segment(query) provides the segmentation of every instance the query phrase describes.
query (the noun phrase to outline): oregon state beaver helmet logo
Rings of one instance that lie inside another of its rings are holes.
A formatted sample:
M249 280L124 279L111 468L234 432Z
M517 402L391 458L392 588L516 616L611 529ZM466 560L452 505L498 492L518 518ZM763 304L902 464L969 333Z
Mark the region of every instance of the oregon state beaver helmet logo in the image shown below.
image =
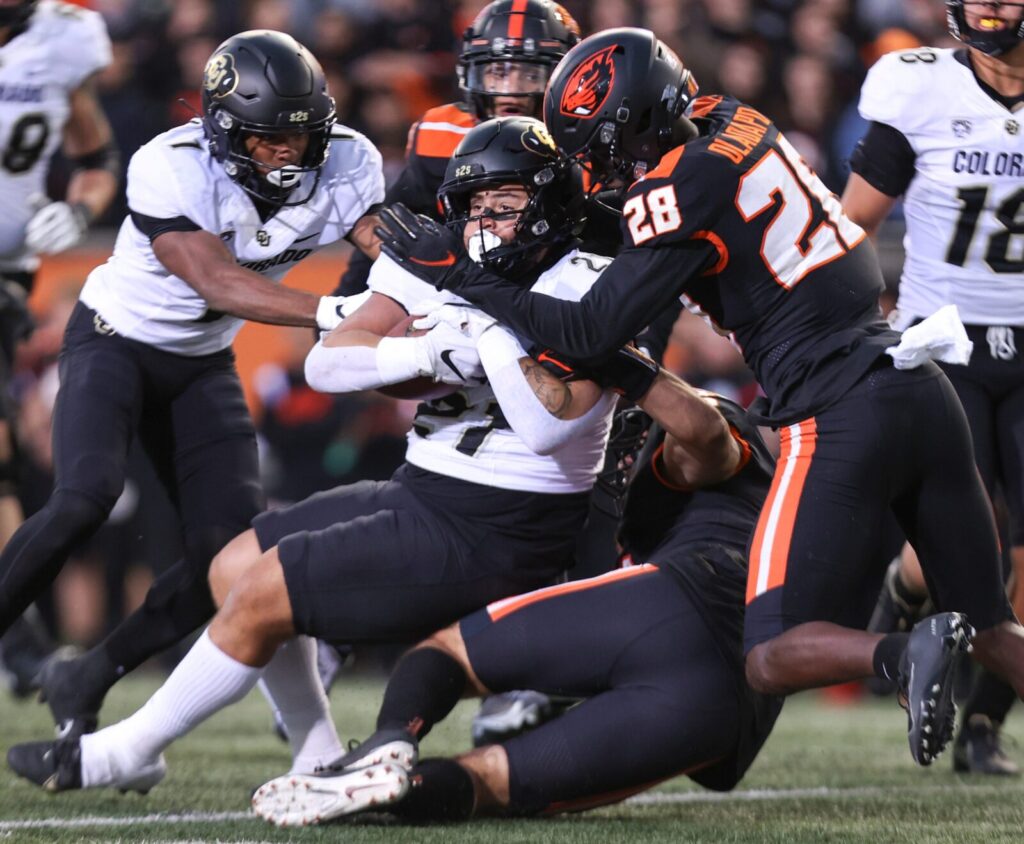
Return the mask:
M563 115L587 119L591 118L601 110L613 87L615 76L615 66L612 56L619 45L612 45L601 50L586 60L572 73L565 86L560 103L560 111Z
M235 68L232 54L225 52L216 54L210 58L205 67L203 85L205 89L211 96L219 99L231 94L236 88L239 80L239 76Z

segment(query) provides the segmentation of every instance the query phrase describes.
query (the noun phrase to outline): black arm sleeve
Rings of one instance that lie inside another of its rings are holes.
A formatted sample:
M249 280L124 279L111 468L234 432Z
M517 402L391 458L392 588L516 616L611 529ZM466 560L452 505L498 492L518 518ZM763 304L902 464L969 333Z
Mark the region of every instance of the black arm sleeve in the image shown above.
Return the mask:
M890 197L897 197L904 194L915 174L915 163L916 155L907 138L898 130L884 123L873 122L865 135L858 143L851 156L850 162L851 170L859 175L873 187Z
M717 260L717 253L707 240L653 247L623 249L586 295L577 303L536 293L490 274L476 274L453 291L482 308L518 334L584 362L599 361L629 342L660 315L685 289L687 282Z
M151 243L161 234L174 231L199 231L200 227L185 216L181 216L165 219L150 217L130 210L131 218L137 229L148 237Z

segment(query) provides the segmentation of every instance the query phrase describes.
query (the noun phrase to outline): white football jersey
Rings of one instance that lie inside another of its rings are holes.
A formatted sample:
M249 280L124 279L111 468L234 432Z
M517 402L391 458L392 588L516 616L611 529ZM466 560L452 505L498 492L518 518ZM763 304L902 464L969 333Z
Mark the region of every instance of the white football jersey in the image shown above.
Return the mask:
M434 401L421 403L407 438L406 462L433 472L496 488L545 493L572 493L590 490L604 462L605 449L617 397L609 391L599 400L605 409L589 429L549 456L534 453L506 423L491 386L485 385L464 389ZM368 281L371 290L389 296L411 313L426 313L426 301L464 303L463 299L446 292L439 293L383 255L373 265ZM573 250L541 275L531 290L576 302L591 288L611 259Z
M51 157L61 143L63 130L70 113L69 95L93 74L111 62L111 44L103 21L98 13L54 0L42 0L32 15L25 30L0 47L0 217L0 270L32 271L38 266L38 259L24 249L25 227L38 207L31 202L38 196L45 202L45 178Z
M926 48L888 53L871 68L861 91L860 112L865 119L891 125L907 138L916 155L916 173L904 197L907 232L904 241L906 257L899 290L897 328L902 328L948 304L956 304L965 324L1024 326L1024 110L1012 112L983 92L971 70L957 59L951 49Z
M203 230L219 236L240 264L277 282L296 264L319 248L343 238L371 206L384 200L384 184L381 155L366 137L337 125L316 191L306 204L283 207L263 223L250 196L228 176L221 164L209 154L201 125L197 120L161 134L138 150L128 168L127 199L130 212L158 219L186 218ZM148 236L138 229L129 214L121 226L111 259L91 272L80 297L120 334L170 352L193 356L208 354L228 347L245 320L209 311L206 301L182 279L171 274L155 256ZM305 191L314 174L306 173L296 191Z

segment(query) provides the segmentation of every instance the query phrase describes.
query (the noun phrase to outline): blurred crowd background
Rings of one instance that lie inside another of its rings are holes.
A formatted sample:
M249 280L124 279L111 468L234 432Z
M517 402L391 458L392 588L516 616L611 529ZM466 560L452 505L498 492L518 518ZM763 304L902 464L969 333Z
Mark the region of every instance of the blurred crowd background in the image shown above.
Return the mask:
M382 152L389 182L401 171L409 126L430 106L459 99L454 70L462 33L486 0L78 0L104 15L113 43L113 62L97 79L100 100L112 124L125 166L134 150L155 135L194 116L200 107L199 88L206 59L224 38L245 29L266 28L288 31L309 47L325 67L341 122L369 135ZM942 0L562 0L586 34L618 25L649 27L678 51L706 93L730 93L768 114L837 194L843 189L850 152L866 128L856 111L858 92L866 70L882 53L922 44L949 45ZM400 461L414 405L369 394L342 397L317 394L303 384L302 361L314 338L308 330L270 329L279 336L269 358L240 362L260 431L266 487L273 502L298 500L319 489L363 478L386 478ZM62 637L88 643L103 635L140 596L153 572L175 560L178 550L173 514L141 457L110 523L80 555L79 565L69 566L43 610ZM44 503L49 483L49 415L56 390L55 360L63 326L88 266L77 276L64 268L58 293L35 303L41 328L22 350L15 387L20 404L27 512ZM758 390L734 347L688 314L678 322L665 364L695 383L750 402ZM126 210L123 196L99 223L86 255L94 264L103 261ZM886 230L880 248L887 279L894 288L901 261L898 221ZM343 268L345 253L335 251L316 263L321 292L330 291ZM51 171L51 192L59 196L67 171L58 157Z

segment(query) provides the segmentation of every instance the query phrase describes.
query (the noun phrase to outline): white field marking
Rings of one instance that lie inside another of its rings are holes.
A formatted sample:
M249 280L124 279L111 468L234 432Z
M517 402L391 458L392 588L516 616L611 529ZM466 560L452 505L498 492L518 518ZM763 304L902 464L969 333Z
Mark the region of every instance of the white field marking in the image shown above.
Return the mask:
M637 806L731 802L774 801L823 798L850 799L965 793L973 795L992 794L1004 794L1016 790L1000 785L944 785L913 787L870 786L845 788L824 787L785 789L755 789L722 793L705 791L679 792L649 792L629 798L624 803ZM85 816L81 817L23 820L0 820L0 833L25 829L71 829L97 827L121 827L134 825L201 824L251 820L260 821L252 812L197 812L193 813L156 813L140 816Z

